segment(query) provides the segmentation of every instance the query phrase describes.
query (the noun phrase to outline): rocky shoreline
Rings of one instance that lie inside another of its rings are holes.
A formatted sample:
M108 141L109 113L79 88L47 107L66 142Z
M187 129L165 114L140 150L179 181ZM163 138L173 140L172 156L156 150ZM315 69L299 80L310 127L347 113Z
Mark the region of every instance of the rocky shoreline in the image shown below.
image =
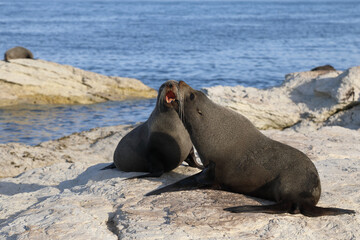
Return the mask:
M70 66L42 60L22 59L14 59L9 62L0 61L0 107L24 103L29 104L88 104L109 101L117 101L129 99L155 98L157 94L155 90L145 85L141 81L132 78L114 77L107 76L83 70Z
M206 94L216 102L241 113L251 120L259 129L282 129L301 124L312 124L318 126L343 126L358 129L360 126L360 66L356 66L343 71L312 71L291 73L286 75L283 83L281 86L263 90L249 87L238 86L234 87L228 87L218 86L205 89Z
M223 211L223 208L245 204L267 204L268 202L238 194L212 190L202 190L168 193L157 196L143 197L145 193L199 171L184 165L158 179L136 179L124 181L127 177L133 176L137 173L126 173L115 170L99 170L112 161L112 155L117 143L133 126L117 126L94 129L32 146L16 143L0 144L0 238L9 239L160 239L275 239L355 239L360 238L360 207L360 116L360 67L354 67L345 71L292 73L288 75L282 86L264 90L239 86L235 87L213 87L204 90L214 101L240 112L246 116L268 136L299 149L308 155L317 167L322 184L322 195L318 205L352 209L356 211L355 215L330 216L315 218L287 214L275 215L247 213L243 214L234 214Z

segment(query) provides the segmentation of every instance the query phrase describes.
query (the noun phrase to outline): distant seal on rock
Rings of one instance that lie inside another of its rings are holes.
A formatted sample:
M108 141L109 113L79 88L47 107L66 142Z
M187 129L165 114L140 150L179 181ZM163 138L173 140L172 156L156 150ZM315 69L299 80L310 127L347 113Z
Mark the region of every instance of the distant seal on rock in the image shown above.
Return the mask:
M5 61L9 61L11 59L27 58L32 59L34 58L32 52L29 50L23 47L18 46L13 48L12 48L6 51L4 55L4 59Z
M336 70L333 66L329 65L322 65L324 66L319 66L312 69L310 70L313 71L336 71Z
M105 169L115 167L126 172L150 172L147 174L135 177L135 178L144 177L159 177L165 172L171 171L185 161L191 166L201 168L202 166L196 162L192 143L189 135L181 121L178 115L179 100L178 99L178 81L170 80L161 85L158 95L156 105L148 120L134 129L121 139L115 150L113 158L114 164L107 167Z
M351 214L352 210L333 208L324 208L315 206L319 200L321 192L320 179L316 168L312 161L302 152L288 145L272 140L264 135L246 118L240 114L214 103L202 92L194 90L184 82L180 81L179 85L180 99L179 114L205 167L203 171L173 184L151 192L145 195L152 195L170 191L175 191L199 188L210 188L217 185L221 189L277 202L272 205L250 206L242 206L224 209L233 212L295 213L299 213L312 217L326 215Z

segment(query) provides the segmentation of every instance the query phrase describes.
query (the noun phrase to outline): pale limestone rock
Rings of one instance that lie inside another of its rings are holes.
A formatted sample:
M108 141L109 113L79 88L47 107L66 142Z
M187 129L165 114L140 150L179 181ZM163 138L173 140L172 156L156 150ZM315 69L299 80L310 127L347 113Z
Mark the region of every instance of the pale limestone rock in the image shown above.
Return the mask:
M15 178L3 178L0 182L0 239L7 239L222 239L250 239L269 238L294 239L356 239L360 237L360 214L310 218L300 215L280 214L259 214L253 213L235 214L224 211L223 208L245 204L268 204L269 202L234 193L211 190L199 190L168 193L157 196L143 197L145 193L198 172L199 170L183 166L158 178L123 180L139 173L126 173L115 170L99 170L108 164L108 154L103 147L116 140L106 134L107 130L98 130L86 132L63 139L42 144L43 148L54 152L65 151L68 156L88 156L74 163L65 162L27 171ZM358 212L360 203L359 167L360 155L360 131L340 127L325 127L315 130L311 127L305 127L295 130L290 128L284 131L272 130L263 131L267 136L298 148L310 156L318 169L322 183L322 195L318 205L353 209ZM102 136L95 141L99 149L105 150L98 153L94 149L88 150L90 142L94 142L95 136ZM123 136L129 129L117 127L119 136ZM65 139L70 146L62 149L57 149ZM93 164L93 158L102 163ZM87 137L93 141L86 141Z
M331 116L324 124L324 125L329 126L342 126L353 129L360 129L360 105L356 105L358 106L353 107L348 110L344 111L341 111Z
M134 127L132 126L116 126L114 127L97 128L87 131L73 134L55 141L44 142L36 146L29 146L24 144L16 143L0 144L0 177L8 177L17 175L27 170L40 167L47 166L60 162L67 162L71 163L76 162L90 162L94 164L105 161L112 161L113 153L117 145L117 144L124 135ZM105 139L104 142L100 140Z
M22 59L15 59L8 62L0 61L0 106L10 105L23 103L52 104L86 104L113 100L113 101L138 98L155 98L157 94L155 90L145 85L139 80L128 78L114 77L110 77L95 73L86 71L66 65L59 64L42 60Z
M198 169L182 166L158 178L124 180L141 173L126 173L116 170L100 170L111 162L114 149L121 138L136 126L118 126L94 129L32 146L11 143L0 145L0 175L7 178L0 179L0 239L261 239L360 239L360 184L360 142L358 94L357 66L343 73L333 72L324 74L311 72L289 74L283 86L266 90L240 87L216 87L208 90L209 96L216 102L250 115L257 126L281 126L298 122L294 127L283 130L264 130L263 133L273 139L290 145L302 151L310 157L318 169L322 186L322 194L318 205L325 207L338 207L356 210L356 215L326 216L315 218L309 218L302 215L279 214L259 214L253 213L235 214L224 211L223 208L248 204L269 204L270 202L245 196L240 194L211 190L180 191L156 196L144 197L145 193L199 172ZM354 99L342 99L350 88L354 88ZM322 117L335 109L329 118ZM16 177L6 177L15 175L24 172Z
M242 114L248 118L260 129L281 129L290 127L303 121L310 121L320 126L331 118L332 125L339 121L347 121L345 120L336 120L334 115L341 116L340 112L344 111L356 106L360 105L360 66L349 69L343 72L337 71L324 72L320 71L312 71L286 74L284 83L280 86L264 90L255 88L238 86L234 87L228 87L218 86L204 89L204 92L214 101L222 105L230 108ZM354 125L360 125L359 122Z

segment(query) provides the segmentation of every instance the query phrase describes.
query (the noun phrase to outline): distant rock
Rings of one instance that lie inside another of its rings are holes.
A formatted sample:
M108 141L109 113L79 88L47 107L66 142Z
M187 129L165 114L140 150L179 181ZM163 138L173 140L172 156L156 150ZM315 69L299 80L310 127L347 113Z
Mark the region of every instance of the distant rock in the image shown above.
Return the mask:
M139 98L155 98L157 94L155 90L145 85L140 81L135 79L118 77L110 77L68 66L42 60L22 59L15 59L8 62L0 61L0 107L4 106L24 103L31 104L87 104L107 101L110 100L114 101Z
M349 121L349 115L342 112L353 109L350 117L354 117L351 125L354 129L360 127L359 113L356 110L360 104L360 66L357 67L353 67L343 72L339 71L331 71L325 73L321 71L313 71L292 73L286 75L284 83L280 86L264 90L255 88L238 86L234 87L230 87L218 86L204 89L205 93L216 102L239 112L248 118L260 129L282 129L290 127L300 123L315 124L319 126L326 125L338 125L345 126L340 122Z

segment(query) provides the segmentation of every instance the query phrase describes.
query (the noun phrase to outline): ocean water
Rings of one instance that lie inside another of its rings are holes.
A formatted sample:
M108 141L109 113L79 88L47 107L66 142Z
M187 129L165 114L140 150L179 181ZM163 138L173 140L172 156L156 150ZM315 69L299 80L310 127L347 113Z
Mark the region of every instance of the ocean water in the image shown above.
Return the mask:
M167 79L184 80L196 89L217 85L240 85L265 88L281 84L286 73L309 70L320 65L331 64L337 69L342 70L360 64L360 1L325 0L229 1L206 1L196 0L178 1L162 0L132 1L110 0L0 0L0 54L13 46L23 46L31 50L37 58L43 59L73 66L107 75L133 77L156 89ZM82 106L22 106L0 109L0 144L13 141L31 144L36 144L44 140L53 139L75 132L95 127L138 122L146 120L155 105L155 100L116 102Z

